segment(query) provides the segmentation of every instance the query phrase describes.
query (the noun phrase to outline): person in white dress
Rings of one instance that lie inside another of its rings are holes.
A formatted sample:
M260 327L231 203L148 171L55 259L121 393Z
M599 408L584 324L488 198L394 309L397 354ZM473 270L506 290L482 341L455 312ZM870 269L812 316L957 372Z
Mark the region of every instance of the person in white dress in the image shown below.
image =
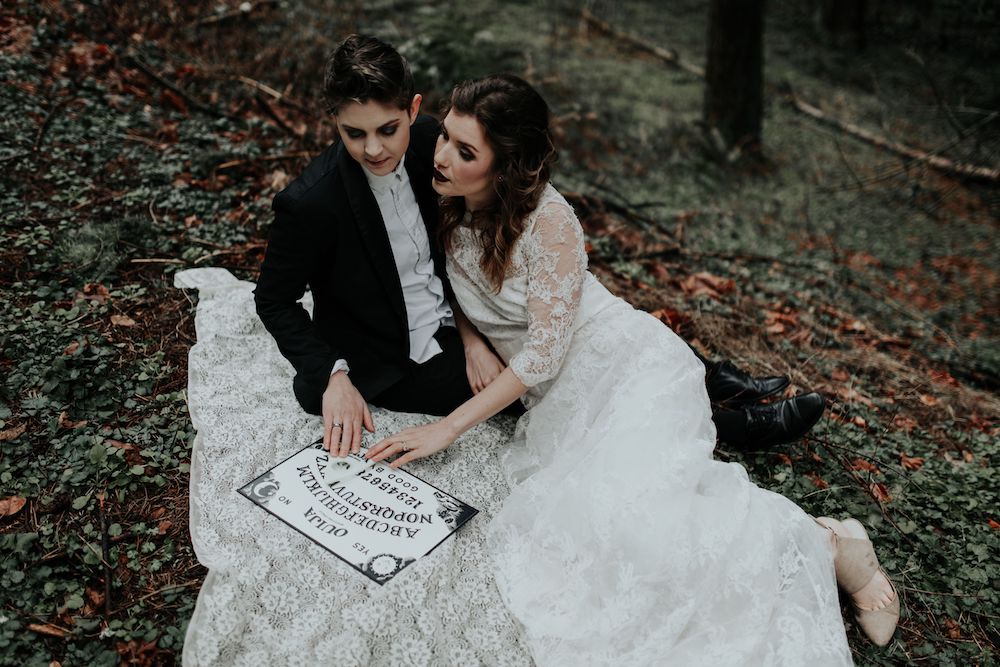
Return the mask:
M488 528L493 571L503 601L522 627L533 658L538 665L836 665L852 663L836 587L846 589L861 628L879 646L889 643L899 616L899 596L877 562L870 540L858 521L812 518L786 498L753 485L742 465L713 460L715 435L702 365L685 343L659 321L611 294L588 272L583 233L571 207L548 181L554 153L547 104L530 85L513 75L494 75L456 85L435 151L434 189L443 196L441 234L450 280L465 321L486 336L507 367L491 383L443 419L386 437L368 450L367 457L396 466L443 451L463 433L520 398L527 408L501 460L511 492Z

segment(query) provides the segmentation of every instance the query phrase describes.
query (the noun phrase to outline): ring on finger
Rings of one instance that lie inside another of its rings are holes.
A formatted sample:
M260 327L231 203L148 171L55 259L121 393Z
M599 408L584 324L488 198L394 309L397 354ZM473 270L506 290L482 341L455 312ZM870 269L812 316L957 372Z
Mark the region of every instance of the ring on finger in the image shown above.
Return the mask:
M336 422L332 424L333 429L334 428L343 428L343 424L341 423L336 423Z

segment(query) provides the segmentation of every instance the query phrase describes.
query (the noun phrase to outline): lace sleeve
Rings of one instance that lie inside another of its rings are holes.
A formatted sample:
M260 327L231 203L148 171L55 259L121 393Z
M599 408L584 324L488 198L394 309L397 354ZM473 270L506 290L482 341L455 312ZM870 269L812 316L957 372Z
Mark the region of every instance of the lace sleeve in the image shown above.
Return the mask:
M510 360L509 366L522 383L530 387L552 378L557 374L570 343L587 263L582 230L571 208L563 203L551 202L543 206L533 227L524 239L528 278L527 288L528 340L523 349Z

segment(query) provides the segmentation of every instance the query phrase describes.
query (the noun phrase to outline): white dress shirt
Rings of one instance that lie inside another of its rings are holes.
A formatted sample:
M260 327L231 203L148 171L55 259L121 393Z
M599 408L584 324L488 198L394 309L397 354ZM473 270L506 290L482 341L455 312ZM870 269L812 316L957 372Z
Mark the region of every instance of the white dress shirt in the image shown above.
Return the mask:
M405 157L390 174L382 176L374 175L364 168L364 173L380 210L388 235L403 294L409 333L410 359L418 363L424 363L442 351L434 335L441 325L454 325L453 312L445 297L442 281L435 273L427 231L404 165ZM333 370L348 370L346 360L338 360Z

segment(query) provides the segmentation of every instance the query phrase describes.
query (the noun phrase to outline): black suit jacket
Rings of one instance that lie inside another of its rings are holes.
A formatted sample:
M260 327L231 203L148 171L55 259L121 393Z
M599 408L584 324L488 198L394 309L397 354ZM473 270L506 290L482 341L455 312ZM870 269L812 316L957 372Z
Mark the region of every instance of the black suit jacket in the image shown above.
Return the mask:
M322 397L335 361L343 357L350 366L351 381L368 401L403 377L409 358L409 331L401 286L384 222L361 167L340 144L332 145L312 161L302 174L273 199L275 217L255 293L257 314L295 370L294 389L298 401L307 412L320 414ZM423 115L411 127L411 138L404 164L431 241L435 272L445 280L443 258L434 240L438 218L437 195L431 187L433 155L439 122ZM312 319L298 301L309 288L315 301Z

